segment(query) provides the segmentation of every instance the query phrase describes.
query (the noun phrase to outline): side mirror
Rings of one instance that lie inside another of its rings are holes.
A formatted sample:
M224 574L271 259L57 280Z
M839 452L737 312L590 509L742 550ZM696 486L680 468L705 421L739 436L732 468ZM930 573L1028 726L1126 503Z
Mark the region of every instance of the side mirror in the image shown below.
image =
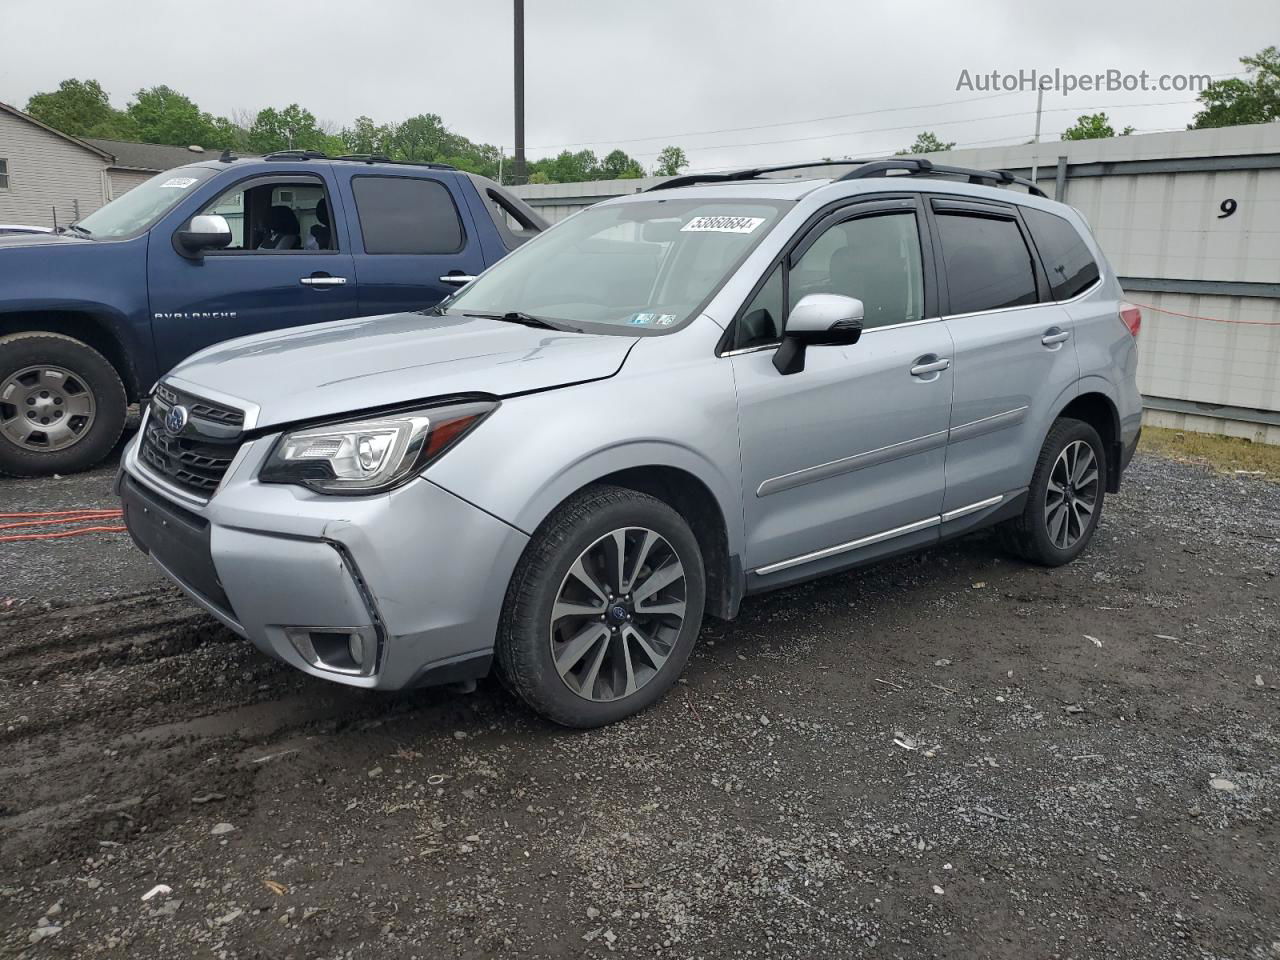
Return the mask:
M780 374L787 375L804 370L806 346L851 345L859 340L863 330L864 306L861 300L837 294L811 294L802 298L787 318L783 341L774 355L773 364Z
M193 217L187 228L179 231L174 236L174 246L180 255L193 259L199 259L206 250L222 248L228 246L233 239L230 227L225 217L218 215L198 215Z

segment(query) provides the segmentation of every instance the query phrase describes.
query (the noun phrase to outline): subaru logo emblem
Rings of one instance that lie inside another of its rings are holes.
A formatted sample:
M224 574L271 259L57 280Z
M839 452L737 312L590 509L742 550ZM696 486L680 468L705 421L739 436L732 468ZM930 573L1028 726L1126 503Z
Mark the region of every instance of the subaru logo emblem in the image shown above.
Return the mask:
M170 434L175 436L181 433L186 426L189 420L189 411L183 406L179 405L175 405L170 408L165 417L164 422L165 430Z
M627 612L626 608L620 605L614 605L610 611L610 616L617 621L621 621L625 620L627 616Z

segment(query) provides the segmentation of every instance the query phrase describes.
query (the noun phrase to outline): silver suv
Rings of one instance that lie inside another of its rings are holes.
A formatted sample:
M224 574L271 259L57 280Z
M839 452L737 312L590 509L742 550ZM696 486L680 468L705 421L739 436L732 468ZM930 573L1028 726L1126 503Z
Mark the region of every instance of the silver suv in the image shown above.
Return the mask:
M377 690L473 679L492 670L534 709L559 723L587 727L615 721L656 701L682 672L705 614L732 619L744 597L996 525L1017 555L1053 567L1085 549L1136 445L1142 411L1134 377L1139 320L1080 215L1011 175L900 159L864 163L838 179L782 179L769 170L686 178L584 210L517 250L431 311L342 321L230 341L191 357L157 385L117 483L135 542L202 607L265 652L315 676Z

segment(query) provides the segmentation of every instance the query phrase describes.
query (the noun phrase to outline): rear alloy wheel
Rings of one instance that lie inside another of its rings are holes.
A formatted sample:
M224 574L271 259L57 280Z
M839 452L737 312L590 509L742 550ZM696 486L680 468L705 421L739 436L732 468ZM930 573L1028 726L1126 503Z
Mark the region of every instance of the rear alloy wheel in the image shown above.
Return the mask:
M1055 422L1044 443L1033 474L1023 514L1002 526L1001 531L1006 547L1023 558L1047 566L1058 566L1071 561L1087 547L1099 522L1104 502L1106 469L1105 449L1096 429L1082 421L1064 418Z
M0 473L18 476L34 476L74 472L94 466L112 450L124 427L127 401L124 388L113 366L92 348L72 338L53 333L24 333L0 337Z
M631 489L603 485L588 488L562 504L535 532L511 580L497 641L496 667L504 683L540 714L567 726L594 728L643 710L669 689L685 666L700 628L705 598L705 577L699 544L682 516L660 500Z

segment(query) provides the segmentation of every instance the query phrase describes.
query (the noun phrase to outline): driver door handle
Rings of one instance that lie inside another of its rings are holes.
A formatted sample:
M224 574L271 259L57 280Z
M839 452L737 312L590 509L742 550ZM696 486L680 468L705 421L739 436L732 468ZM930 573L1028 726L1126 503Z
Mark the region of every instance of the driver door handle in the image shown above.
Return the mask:
M931 361L914 364L910 369L911 376L922 377L949 369L951 362L950 358L939 358Z
M336 277L325 274L314 274L309 276L301 278L299 282L304 285L315 287L324 287L345 285L347 281L345 277Z
M1057 328L1051 328L1041 338L1042 345L1047 346L1054 346L1066 342L1071 336L1070 331L1064 331Z
M457 274L448 274L443 276L439 277L440 281L448 284L461 286L471 282L477 278L473 275Z

